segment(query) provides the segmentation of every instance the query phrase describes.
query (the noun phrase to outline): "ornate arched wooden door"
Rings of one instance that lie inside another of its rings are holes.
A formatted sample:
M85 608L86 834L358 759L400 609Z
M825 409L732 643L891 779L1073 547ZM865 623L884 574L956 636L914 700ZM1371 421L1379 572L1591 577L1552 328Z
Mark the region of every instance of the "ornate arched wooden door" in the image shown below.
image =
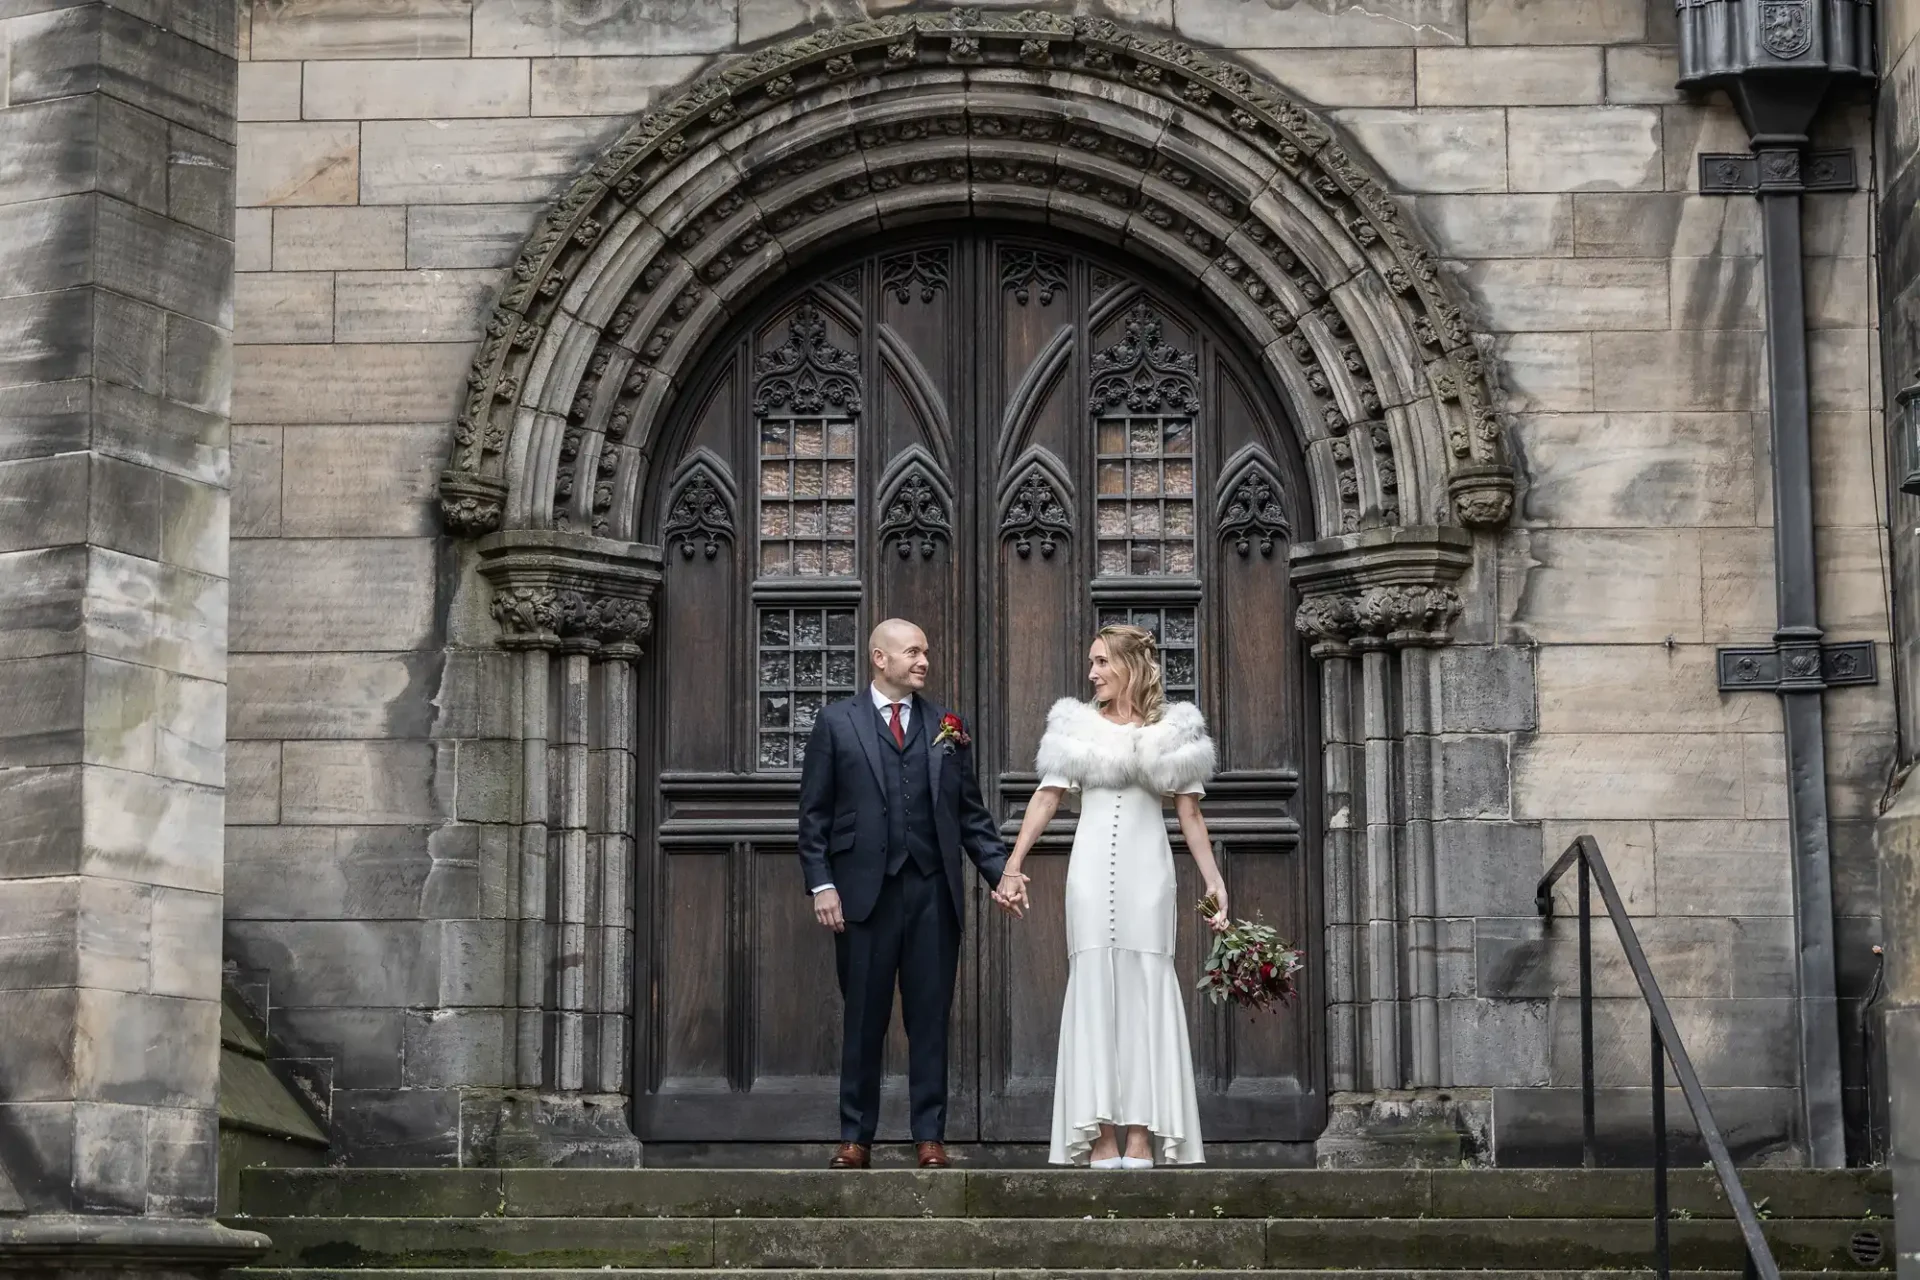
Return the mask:
M1126 618L1158 631L1171 695L1199 700L1216 731L1224 767L1206 802L1238 914L1259 915L1311 945L1321 937L1311 775L1317 714L1287 574L1290 531L1311 529L1305 475L1281 409L1254 365L1188 304L1193 292L1075 243L974 228L913 235L809 272L749 316L685 391L668 451L655 459L650 537L666 545L668 565L641 732L634 1105L637 1135L652 1142L837 1140L838 1005L831 938L813 923L793 851L799 758L818 708L865 686L864 635L879 617L907 616L928 632L935 658L930 691L971 719L982 785L1012 834L1033 784L1032 756L1051 701L1084 692L1084 652L1097 623ZM956 1002L950 1140L1043 1141L1049 1130L1054 1051L1066 966L1061 900L1071 830L1061 830L1031 863L1038 909L1016 925L993 913L977 880ZM1292 1012L1256 1020L1190 1003L1206 1137L1212 1142L1310 1140L1324 1121L1319 965ZM890 1077L882 1136L904 1136L905 1075ZM1179 965L1196 975L1206 942L1185 917ZM1179 854L1184 898L1194 897L1191 859ZM905 1071L897 1023L891 1061Z

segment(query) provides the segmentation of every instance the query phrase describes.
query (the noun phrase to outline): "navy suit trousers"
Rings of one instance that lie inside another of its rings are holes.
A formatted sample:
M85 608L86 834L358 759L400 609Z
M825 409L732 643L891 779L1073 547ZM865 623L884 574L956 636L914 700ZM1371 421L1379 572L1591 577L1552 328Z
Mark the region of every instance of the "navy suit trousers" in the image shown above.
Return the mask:
M874 908L864 921L850 922L836 938L838 978L844 1001L843 1051L841 1070L841 1141L871 1144L878 1128L884 1047L898 988L909 1049L910 1124L913 1141L943 1141L946 1126L948 1034L962 930L943 869L929 874L910 859L898 871L885 877Z

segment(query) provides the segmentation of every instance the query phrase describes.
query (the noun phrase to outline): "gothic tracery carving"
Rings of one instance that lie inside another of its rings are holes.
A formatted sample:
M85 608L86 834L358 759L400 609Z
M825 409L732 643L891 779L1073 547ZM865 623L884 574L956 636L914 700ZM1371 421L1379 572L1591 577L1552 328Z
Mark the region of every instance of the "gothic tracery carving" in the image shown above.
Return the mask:
M817 306L805 300L793 309L786 342L756 358L752 411L758 416L853 416L861 411L861 394L857 356L828 342L825 320Z
M710 560L716 558L722 541L731 543L735 535L733 512L733 488L722 464L703 449L686 467L672 489L662 538L670 548L678 544L684 558L692 559L698 549Z
M1011 293L1018 305L1025 306L1032 297L1042 306L1050 305L1057 294L1063 293L1067 287L1067 262L1061 256L1042 250L1019 247L1006 247L1001 250L1001 286L1003 291Z
M952 540L952 498L950 489L926 452L915 445L902 453L889 468L881 484L879 536L883 547L894 547L903 560L917 552L923 559L931 558L939 542Z
M881 263L881 289L891 294L897 302L904 304L917 295L922 303L930 303L948 287L950 272L950 253L945 247L917 249L885 258Z
M1256 547L1263 558L1272 558L1276 545L1292 533L1283 501L1283 491L1269 457L1252 445L1224 468L1215 523L1220 535L1243 559L1250 557Z
M1097 415L1160 414L1194 414L1199 409L1197 358L1166 343L1162 337L1162 320L1145 300L1136 303L1126 314L1124 337L1117 344L1093 354L1090 408Z
M1016 553L1023 559L1029 558L1036 544L1044 560L1052 557L1059 545L1072 537L1073 519L1070 488L1064 466L1047 450L1036 447L1014 468L1012 481L1003 487L1000 530L1003 538L1012 538Z

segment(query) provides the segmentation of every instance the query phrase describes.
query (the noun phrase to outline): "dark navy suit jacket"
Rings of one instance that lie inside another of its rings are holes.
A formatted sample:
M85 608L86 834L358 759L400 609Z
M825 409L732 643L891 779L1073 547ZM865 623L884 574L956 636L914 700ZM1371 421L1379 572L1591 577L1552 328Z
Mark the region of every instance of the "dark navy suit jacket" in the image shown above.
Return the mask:
M882 751L895 750L886 740L869 690L863 688L856 696L827 705L817 719L804 757L799 812L798 849L808 891L831 882L839 893L845 918L851 922L865 921L879 895L889 861L887 798ZM965 891L961 855L963 849L989 884L996 887L1008 855L993 818L982 799L970 746L930 745L947 711L916 693L912 714L927 729L929 785L937 841L957 915L964 920Z

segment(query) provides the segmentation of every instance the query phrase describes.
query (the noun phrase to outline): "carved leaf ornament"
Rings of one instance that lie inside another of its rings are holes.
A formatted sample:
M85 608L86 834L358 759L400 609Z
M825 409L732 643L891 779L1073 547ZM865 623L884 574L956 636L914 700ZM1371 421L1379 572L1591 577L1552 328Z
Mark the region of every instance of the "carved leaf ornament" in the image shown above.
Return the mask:
M857 356L833 345L827 340L825 320L813 303L802 303L794 309L786 342L756 359L752 412L760 417L850 417L860 412L861 399Z
M731 541L734 535L734 524L729 504L720 487L703 466L690 472L675 492L664 529L664 536L669 545L678 544L685 558L692 559L698 546L709 561L718 555L721 541Z
M1191 415L1199 411L1197 358L1163 341L1161 318L1144 301L1136 304L1126 316L1124 338L1118 343L1093 355L1090 403L1093 414L1104 416L1141 415Z
M951 519L943 495L923 467L916 464L906 469L891 487L882 504L880 531L882 545L895 545L901 559L907 559L917 550L923 559L931 558L939 541L950 540L952 535Z
M1238 318L1255 350L1301 336L1300 369L1281 371L1308 435L1318 439L1362 424L1351 406L1433 404L1419 415L1421 461L1382 456L1404 490L1413 476L1444 485L1459 466L1508 469L1503 424L1489 371L1474 342L1464 301L1386 186L1320 117L1247 70L1185 44L1097 18L962 7L845 22L722 64L640 119L544 212L506 276L468 374L441 489L448 530L467 537L554 513L553 452L514 444L541 421L540 405L573 405L581 444L574 489L593 477L592 501L570 499L605 537L634 537L640 512L602 477L608 440L646 455L684 368L731 317L730 304L825 234L879 227L880 209L1027 208L1039 186L1074 226L1130 219L1144 243L1164 239L1173 259L1203 254L1212 266L1194 285ZM836 350L812 304L795 311L788 342L758 361L755 410L774 416L852 415L861 409L852 353ZM1100 384L1108 412L1190 413L1195 381L1165 343L1141 331ZM894 86L940 64L1019 70L1020 110L997 109L965 82L931 96L944 102L906 119L881 110ZM733 159L741 176L673 206L656 224L664 243L642 251L632 209L654 189L686 190L686 165L711 165L714 147ZM1211 132L1261 157L1293 195L1260 209L1233 175L1243 170ZM1007 290L1044 306L1064 284L1041 259L1001 266ZM936 262L908 258L885 287L921 303L944 287ZM1352 260L1374 284L1334 296L1311 264L1331 254ZM1800 4L1767 0L1772 46L1789 50L1804 38ZM1412 491L1381 507L1377 519L1438 511L1453 495ZM616 371L589 398L582 364L559 355L556 343L593 342L593 367ZM1158 121L1187 137L1180 157L1134 140L1133 125ZM1341 510L1315 512L1321 528L1337 530L1366 515L1343 497ZM1341 310L1365 313L1364 342L1348 337ZM1281 220L1289 201L1315 210L1313 226ZM1478 524L1499 506L1478 501L1453 511ZM1303 234L1327 242L1312 256L1288 248ZM783 118L757 130L747 123L776 109ZM644 467L619 472L621 485L643 480ZM1099 98L1092 113L1062 107ZM1005 138L1035 154L1003 151Z
M1015 486L1001 525L1002 534L1013 539L1016 553L1023 559L1029 558L1036 543L1044 559L1051 559L1059 543L1071 537L1072 516L1053 481L1037 463L1027 469Z
M1289 534L1289 524L1282 501L1279 483L1264 465L1255 464L1247 468L1229 485L1217 519L1221 535L1230 542L1239 556L1247 559L1256 545L1262 557L1271 558L1277 542Z

